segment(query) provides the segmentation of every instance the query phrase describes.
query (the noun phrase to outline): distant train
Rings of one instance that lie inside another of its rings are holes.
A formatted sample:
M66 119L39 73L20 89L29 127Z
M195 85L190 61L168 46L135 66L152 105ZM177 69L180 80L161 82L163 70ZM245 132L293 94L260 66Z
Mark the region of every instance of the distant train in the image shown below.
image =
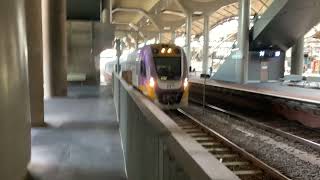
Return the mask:
M129 55L127 61L121 63L122 77L124 72L131 72L130 77L133 86L140 90L142 93L158 105L163 109L176 109L183 106L187 106L188 102L189 91L188 84L188 70L186 57L182 48L179 47L172 44L156 44L152 45L147 45L135 52Z

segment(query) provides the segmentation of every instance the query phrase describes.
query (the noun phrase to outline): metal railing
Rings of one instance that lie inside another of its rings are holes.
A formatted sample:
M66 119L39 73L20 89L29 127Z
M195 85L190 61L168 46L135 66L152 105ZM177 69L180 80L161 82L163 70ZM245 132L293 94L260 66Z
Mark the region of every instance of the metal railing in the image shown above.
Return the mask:
M224 166L198 143L187 134L171 119L160 109L144 96L123 80L119 76L114 74L113 77L113 92L115 105L118 117L127 173L129 180L197 180L222 179L228 180L239 179L235 175Z

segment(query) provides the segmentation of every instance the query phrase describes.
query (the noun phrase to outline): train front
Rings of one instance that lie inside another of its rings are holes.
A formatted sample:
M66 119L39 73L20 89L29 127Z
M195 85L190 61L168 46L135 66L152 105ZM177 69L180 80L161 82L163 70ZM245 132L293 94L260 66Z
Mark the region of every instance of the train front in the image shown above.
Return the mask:
M161 108L166 109L176 109L180 107L188 105L188 97L189 93L188 86L187 69L188 71L186 57L183 51L180 47L174 45L162 44L152 45L151 48L154 63L151 63L153 67L150 68L152 77L150 77L150 81L151 85L154 85L155 98L154 100Z

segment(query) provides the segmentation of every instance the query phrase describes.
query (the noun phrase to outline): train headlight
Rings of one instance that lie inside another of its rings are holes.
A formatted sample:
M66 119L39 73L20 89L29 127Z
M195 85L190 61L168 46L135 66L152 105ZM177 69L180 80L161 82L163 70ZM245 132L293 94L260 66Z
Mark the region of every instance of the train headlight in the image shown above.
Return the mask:
M188 78L185 78L184 81L184 88L187 88L188 84Z
M153 77L151 77L149 81L150 88L151 86L153 88L155 85L155 81Z

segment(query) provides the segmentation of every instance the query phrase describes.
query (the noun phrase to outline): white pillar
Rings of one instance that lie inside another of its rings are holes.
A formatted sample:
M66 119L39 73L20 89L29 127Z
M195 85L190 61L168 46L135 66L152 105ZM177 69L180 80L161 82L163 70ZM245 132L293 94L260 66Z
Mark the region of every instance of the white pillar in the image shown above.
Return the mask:
M30 107L29 102L28 69L27 39L25 16L25 1L19 0L0 0L0 25L1 29L0 38L0 118L1 116L0 125L0 180L21 180L26 175L28 162L30 161L30 125Z
M247 83L248 79L248 68L249 48L249 35L250 15L250 0L239 0L239 20L238 39L238 43L240 54L241 61L240 76L240 83L245 84L243 83Z
M48 18L49 20L49 14L47 13L48 5L48 0L42 0L41 8L42 12L42 29L43 49L43 66L44 86L44 99L47 99L51 97L52 96L51 77L51 69L50 54L49 47L50 49L49 40L49 23Z
M291 74L303 75L304 59L304 36L300 37L302 38L299 38L295 45L292 48L291 68Z
M44 89L43 88L43 64L42 30L41 7L41 0L29 0L26 4L26 13L28 46L28 58L29 78L29 82L31 113L31 121L33 126L40 126L44 125L44 104L43 97L44 99L43 93Z
M206 13L204 16L204 23L203 38L204 36L203 43L203 55L202 70L203 68L202 73L204 74L208 74L208 58L209 42L209 17Z
M189 67L191 66L191 42L192 26L192 13L188 13L187 15L186 24L186 55L187 59L188 69L189 71Z
M43 31L43 43L44 65L44 73L45 95L46 97L57 96L67 96L67 58L66 19L66 0L42 0L42 11L43 19L42 17Z

